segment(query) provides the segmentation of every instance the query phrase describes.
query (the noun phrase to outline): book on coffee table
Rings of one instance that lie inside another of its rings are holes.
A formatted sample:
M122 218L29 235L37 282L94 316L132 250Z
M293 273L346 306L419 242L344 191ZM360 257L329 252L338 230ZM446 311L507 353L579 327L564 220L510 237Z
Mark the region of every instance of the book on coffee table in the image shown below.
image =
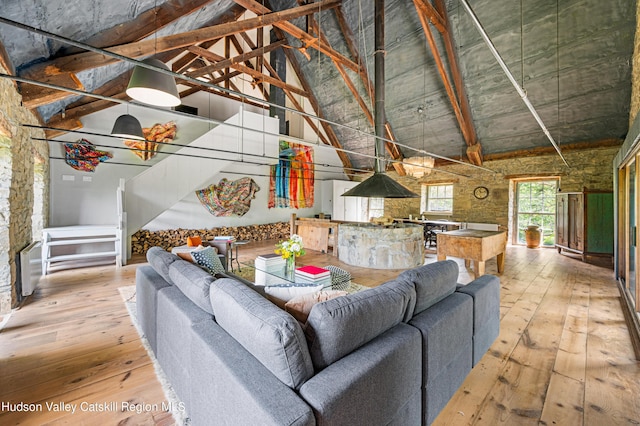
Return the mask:
M300 267L295 269L295 274L299 276L316 280L323 278L330 277L330 271L327 269L310 265Z

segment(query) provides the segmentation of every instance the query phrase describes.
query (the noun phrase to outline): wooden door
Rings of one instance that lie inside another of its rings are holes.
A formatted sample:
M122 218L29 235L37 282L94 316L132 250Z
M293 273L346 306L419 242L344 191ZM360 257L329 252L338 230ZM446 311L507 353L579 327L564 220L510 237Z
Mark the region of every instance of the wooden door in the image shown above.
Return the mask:
M584 199L583 194L569 194L568 199L568 216L569 220L568 233L568 247L575 250L582 251L584 248L584 205L583 201Z
M590 253L609 254L613 254L614 232L613 207L613 193L586 193L585 197L586 221L585 225L586 231L586 242L585 251Z
M556 245L561 246L568 247L568 194L558 194L556 200Z

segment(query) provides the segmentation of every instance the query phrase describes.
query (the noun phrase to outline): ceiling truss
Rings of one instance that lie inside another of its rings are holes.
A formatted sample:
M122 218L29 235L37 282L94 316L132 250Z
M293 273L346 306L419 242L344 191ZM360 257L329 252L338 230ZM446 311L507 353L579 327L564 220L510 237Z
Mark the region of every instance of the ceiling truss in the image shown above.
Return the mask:
M243 93L237 82L238 77L244 79L269 103L269 86L278 87L323 143L335 147L348 177L354 175L351 162L332 127L326 120L293 52L297 50L309 59L308 50L314 49L329 57L370 124L374 124L372 105L374 88L338 0L326 0L310 3L300 0L297 7L275 12L255 0L235 0L236 5L221 18L198 29L183 33L148 39L155 31L204 6L212 0L171 0L154 9L148 10L132 21L95 35L86 43L131 58L140 58L151 55L165 63L170 63L174 72L210 83L201 87L192 80L179 81L189 88L181 92L181 98L202 90L261 107L268 106L233 93ZM434 0L434 6L426 0L413 0L421 20L429 48L432 52L463 135L468 146L467 155L472 164L482 165L482 155L470 115L448 28L446 13L442 0ZM44 63L33 65L20 73L32 79L77 90L85 90L76 75L80 71L103 66L118 61L112 57L70 46L62 50L59 56ZM76 130L82 127L80 120L83 116L113 106L115 102L86 96L67 106L64 111L51 117L45 125L58 129ZM333 10L350 52L351 59L334 50L312 14L322 10ZM35 108L64 99L73 94L49 88L20 83L24 106L37 112ZM284 82L270 64L268 54L281 48L300 82L300 87ZM131 71L117 77L92 92L97 94L129 101L125 91ZM396 142L391 123L385 122L385 148L393 160L390 165L401 175L406 175L402 163L403 155ZM447 73L430 30L430 23L442 34L451 70ZM263 31L252 31L272 25L277 40L265 44ZM321 120L315 120L306 113L299 98L304 98ZM347 70L355 72L360 78L366 93L361 94ZM299 17L307 17L306 32L288 21ZM47 130L47 138L58 136L64 130ZM296 39L296 46L287 45L286 33ZM258 16L239 19L247 10ZM212 51L221 43L224 56ZM227 90L216 90L211 83ZM111 40L117 40L117 45L109 45Z

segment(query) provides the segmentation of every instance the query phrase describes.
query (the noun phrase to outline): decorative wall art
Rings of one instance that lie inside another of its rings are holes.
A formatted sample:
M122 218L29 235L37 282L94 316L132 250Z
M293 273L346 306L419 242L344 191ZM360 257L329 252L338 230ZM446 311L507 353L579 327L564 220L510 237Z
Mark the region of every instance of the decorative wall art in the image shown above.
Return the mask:
M131 148L133 153L144 161L147 161L155 156L159 147L158 142L165 143L171 143L175 137L177 130L177 126L175 122L171 121L165 124L157 123L150 128L142 128L146 141L129 140L125 140L124 143L127 147Z
M91 142L84 138L74 143L64 143L65 155L65 162L74 169L85 172L94 172L97 165L113 157L112 153L105 151L97 150Z
M313 147L281 140L280 145L279 161L277 165L272 165L270 172L269 208L301 208L314 207L314 178Z
M230 181L224 178L217 184L213 184L206 188L195 191L196 195L204 207L213 215L218 217L237 216L242 216L248 212L251 204L251 200L255 198L255 193L260 190L259 186L250 177L245 177L234 181Z

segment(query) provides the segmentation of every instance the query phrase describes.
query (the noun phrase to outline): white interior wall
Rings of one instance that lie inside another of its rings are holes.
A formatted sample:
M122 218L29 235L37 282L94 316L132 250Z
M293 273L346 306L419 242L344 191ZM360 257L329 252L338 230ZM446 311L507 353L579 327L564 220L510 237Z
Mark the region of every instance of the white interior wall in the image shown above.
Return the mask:
M301 217L311 217L320 213L331 213L331 208L325 200L331 200L329 192L333 190L333 186L322 184L327 180L338 179L343 180L347 178L342 172L340 160L335 150L327 147L315 147L314 152L314 162L336 166L331 168L316 167L315 181L314 206L310 208L299 209L283 208L268 208L269 186L269 167L250 164L236 163L231 164L228 168L214 177L208 184L217 184L221 179L236 180L248 175L257 183L260 188L251 204L250 210L243 217L215 217L201 204L194 191L171 208L146 225L145 229L152 230L175 229L179 228L202 229L217 227L245 226L253 224L261 224L288 221L292 212Z
M97 166L95 173L81 172L73 169L61 160L52 160L50 169L51 187L50 217L49 226L91 225L96 224L117 224L116 190L121 178L128 180L163 158L162 152L174 152L177 144L185 144L208 131L213 125L206 122L177 115L169 111L163 112L133 105L118 105L83 118L83 131L108 135L117 117L122 114L129 113L137 117L143 126L147 127L159 122L176 121L178 130L173 146L161 146L155 158L144 162L129 150L116 148L124 147L123 141L105 136L97 136L68 133L55 139L72 142L84 137L93 143L108 146L96 148L109 151L113 154L113 158ZM347 179L342 172L342 165L335 151L329 147L316 147L315 152L315 162L335 166L331 168L316 167L315 206L308 209L267 209L269 184L268 167L234 163L209 183L217 183L224 177L234 180L246 175L265 175L253 177L261 189L257 194L250 211L244 217L214 217L203 207L193 193L145 226L146 229L203 228L269 223L288 220L292 211L302 217L308 217L323 211L321 181L327 179ZM211 113L213 119L223 121L238 112L239 103L228 99L199 92L185 99L183 104L196 107L200 115ZM62 144L50 142L52 157L65 157ZM266 113L262 109L245 105L246 110L258 113ZM115 161L131 165L115 165ZM180 179L175 176L168 176L167 179Z
M84 172L73 169L62 160L52 159L50 167L51 190L49 226L87 225L100 224L117 224L116 191L120 178L128 179L145 170L147 166L154 164L165 156L161 152L170 152L176 149L169 146L161 146L158 153L154 159L144 162L131 151L126 148L122 140L105 136L89 135L77 133L68 133L55 139L74 143L84 137L96 146L96 149L108 151L113 154L113 158L97 166L95 172ZM82 120L84 127L80 130L103 135L109 135L113 125L118 116L129 113L138 118L143 127L149 127L156 123L163 123L173 120L177 122L178 131L174 144L181 144L196 138L208 130L209 126L207 123L165 112L154 111L135 106L119 105L96 113L85 116ZM64 146L60 143L50 142L50 156L64 158ZM124 163L129 165L119 165L114 163Z

